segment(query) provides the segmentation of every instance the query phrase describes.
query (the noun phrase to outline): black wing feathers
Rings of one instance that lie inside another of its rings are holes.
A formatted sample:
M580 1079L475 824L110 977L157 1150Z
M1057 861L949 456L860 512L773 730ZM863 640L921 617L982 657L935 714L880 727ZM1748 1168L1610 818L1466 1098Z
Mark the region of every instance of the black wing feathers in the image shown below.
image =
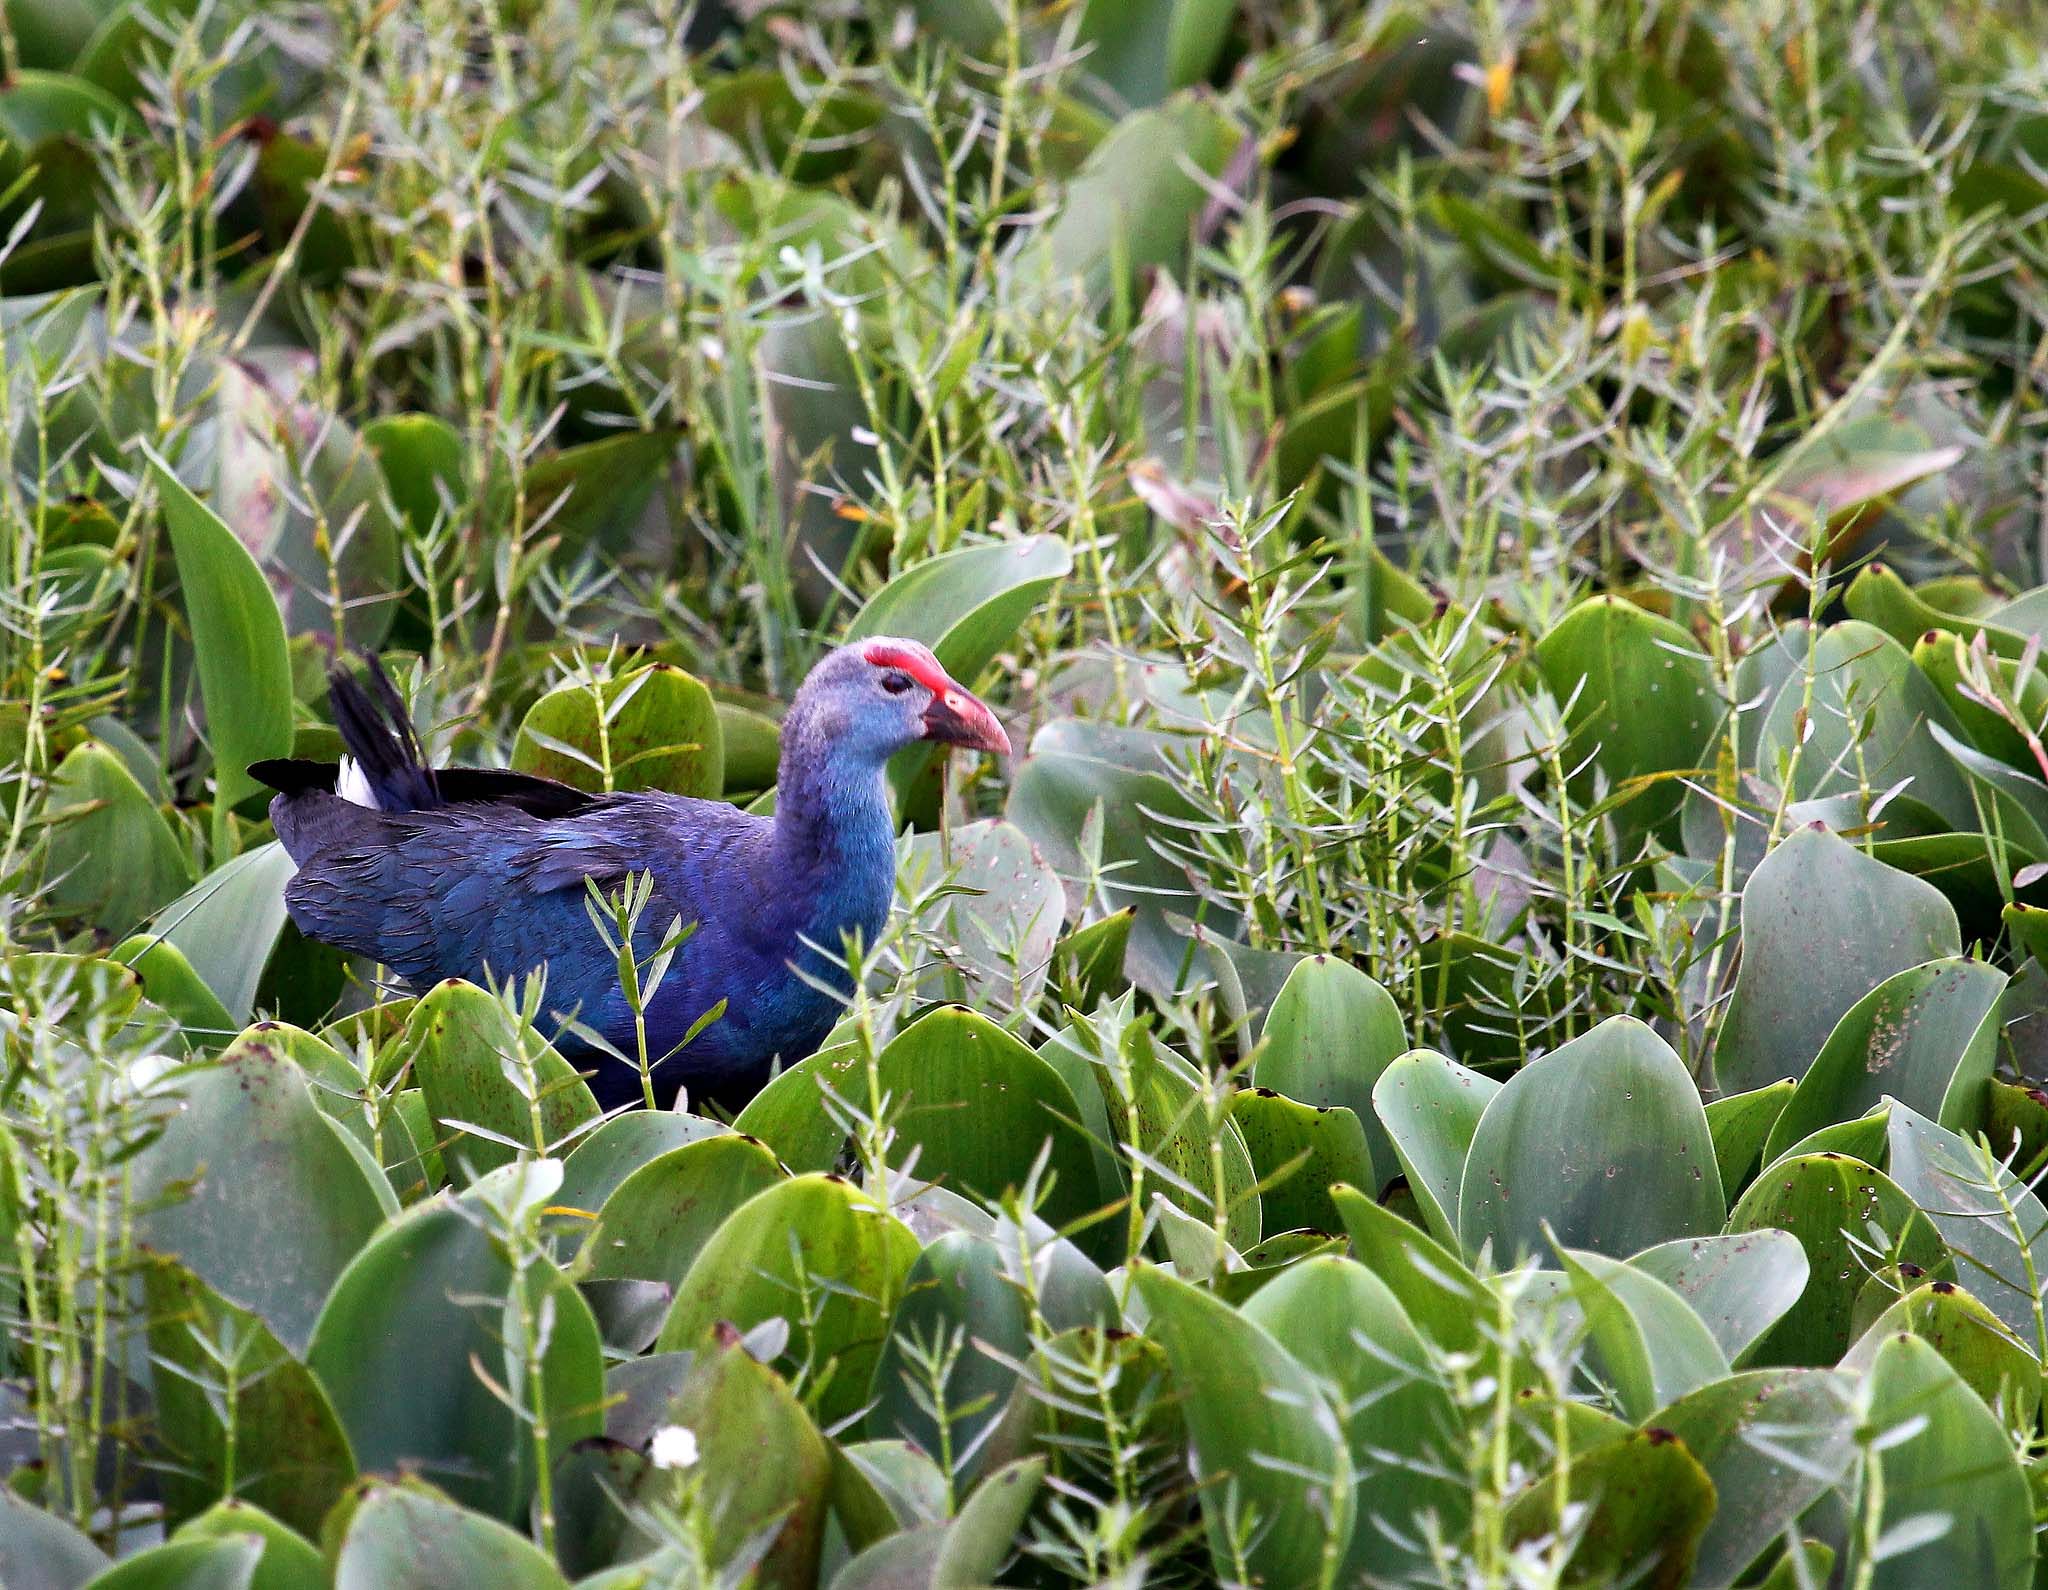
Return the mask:
M349 754L357 761L382 811L397 812L429 809L443 804L434 772L427 767L423 750L402 698L374 656L364 655L371 692L365 692L343 668L336 667L329 673L329 698L334 720Z
M498 769L466 768L431 769L401 696L374 656L364 653L369 687L367 691L338 666L329 673L329 703L348 754L358 762L383 812L396 813L460 804L503 803L543 820L569 816L587 809L602 798L549 779ZM251 764L249 774L286 796L336 791L337 764L298 758L275 758Z

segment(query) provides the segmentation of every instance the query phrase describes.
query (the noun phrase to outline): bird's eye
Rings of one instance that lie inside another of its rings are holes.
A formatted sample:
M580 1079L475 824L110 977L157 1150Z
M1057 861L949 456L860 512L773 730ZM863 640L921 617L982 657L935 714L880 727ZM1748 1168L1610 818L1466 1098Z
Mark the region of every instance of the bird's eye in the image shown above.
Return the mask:
M909 690L913 682L907 674L895 670L883 675L881 681L882 689L893 695L899 695Z

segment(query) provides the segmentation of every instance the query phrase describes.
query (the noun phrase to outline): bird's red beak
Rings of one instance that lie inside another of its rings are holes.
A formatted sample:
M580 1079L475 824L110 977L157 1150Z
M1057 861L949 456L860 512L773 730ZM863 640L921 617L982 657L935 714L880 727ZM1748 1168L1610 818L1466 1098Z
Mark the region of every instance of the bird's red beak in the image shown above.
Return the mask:
M936 690L923 718L925 740L1008 757L1011 753L1011 742L990 708L973 694L947 679L942 689Z

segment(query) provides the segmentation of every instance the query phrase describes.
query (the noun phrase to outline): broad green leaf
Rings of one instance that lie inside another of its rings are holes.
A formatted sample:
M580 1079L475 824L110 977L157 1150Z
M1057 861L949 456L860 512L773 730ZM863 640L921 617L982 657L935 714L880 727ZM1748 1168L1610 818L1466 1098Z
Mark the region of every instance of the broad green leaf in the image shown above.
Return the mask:
M1257 948L1217 936L1197 926L1193 933L1197 976L1213 979L1224 1021L1239 1029L1256 1031L1287 981L1307 956L1303 952Z
M472 984L452 979L440 982L418 1001L407 1020L405 1044L441 1141L441 1151L451 1171L463 1185L519 1157L512 1143L534 1154L558 1154L601 1114L585 1082L535 1029L522 1024L501 999Z
M2002 909L2002 920L2013 939L2017 950L2048 967L2048 908L2030 906L2022 902L2010 902Z
M180 1525L173 1538L179 1541L254 1536L262 1540L262 1549L250 1582L250 1590L328 1590L330 1576L327 1564L310 1540L317 1537L317 1524L297 1532L246 1501L223 1501L207 1512Z
M1799 1156L1829 1154L1846 1155L1870 1164L1881 1164L1887 1161L1887 1135L1891 1106L1887 1101L1865 1115L1848 1121L1829 1123L1791 1144L1764 1166L1766 1172L1782 1161Z
M1730 1374L1729 1362L1713 1333L1680 1295L1645 1270L1600 1254L1558 1249L1574 1298L1583 1312L1595 1360L1616 1391L1623 1415L1635 1421L1646 1419L1655 1408Z
M799 1063L780 1072L750 1100L735 1119L733 1129L767 1143L786 1167L797 1173L831 1171L847 1139L844 1116L834 1117L844 1104L868 1107L867 1069L859 1043L828 1044Z
M1568 1505L1589 1508L1574 1534L1562 1583L1588 1586L1624 1583L1650 1590L1678 1590L1690 1584L1700 1545L1716 1510L1713 1482L1683 1442L1668 1432L1654 1428L1570 1457L1568 1473L1536 1478L1509 1507L1505 1523L1509 1540L1516 1543L1554 1534L1560 1529L1559 1491Z
M1458 1254L1354 1188L1342 1187L1333 1190L1333 1199L1344 1222L1356 1257L1389 1287L1419 1330L1446 1351L1469 1352L1480 1344L1480 1322L1490 1305L1487 1292Z
M1642 781L1640 789L1616 813L1629 842L1651 832L1668 845L1676 845L1683 785L1673 776L1701 771L1723 712L1709 659L1683 628L1618 597L1602 595L1580 603L1538 642L1532 653L1534 665L1565 714L1569 735L1564 758L1568 767L1592 764L1581 775L1574 795L1583 802L1593 796L1593 769L1597 769L1610 796Z
M1133 983L1153 993L1173 993L1187 980L1194 953L1187 936L1170 918L1199 918L1206 929L1225 939L1237 934L1236 919L1213 905L1203 905L1191 891L1186 871L1159 850L1185 837L1173 825L1201 822L1201 814L1165 776L1160 754L1166 737L1063 718L1039 729L1013 779L1006 815L1031 838L1078 899L1099 882L1099 903L1112 910L1128 907L1135 911L1126 966ZM1101 875L1092 881L1083 839L1099 829Z
M693 1353L675 1351L622 1359L611 1365L606 1374L605 1439L636 1449L647 1448L655 1431L668 1421L668 1408L695 1363Z
M1985 620L1982 614L1967 614L1940 608L1905 583L1895 571L1880 561L1861 568L1842 596L1843 604L1852 617L1883 630L1902 646L1911 649L1932 631L1967 640L1981 633L1994 656L2017 658L2024 650L2028 638L2020 632Z
M636 1279L661 1282L673 1290L698 1252L730 1214L750 1198L784 1179L775 1157L762 1143L728 1132L669 1150L628 1174L603 1202L590 1252L589 1279Z
M1372 1163L1361 1124L1352 1110L1339 1106L1313 1107L1263 1088L1239 1092L1232 1101L1231 1120L1241 1135L1261 1186L1262 1225L1276 1233L1303 1228L1324 1232L1340 1230L1340 1221L1329 1191L1337 1183L1363 1187L1373 1180Z
M1856 1119L1888 1095L1953 1127L1981 1121L1985 1087L1997 1060L2000 999L2008 980L2005 974L1978 961L1943 958L1889 977L1844 1014L1773 1127L1763 1153L1766 1164L1808 1133L1830 1123Z
M2030 860L2048 860L2048 785L2043 784L2030 760L2025 772L1973 747L1962 738L1939 725L1931 725L1929 734L1960 770L1980 803L1973 817L1955 824L1965 838L1976 838L1976 854L1983 855L1988 845L2002 844L2006 851ZM1943 835L1917 836L1918 845L1931 848ZM1902 847L1915 841L1911 836L1888 842ZM1991 892L2001 892L1994 879Z
M10 211L27 201L36 205L34 241L11 248L4 281L9 293L23 293L92 279L90 242L81 258L64 245L75 243L81 230L89 232L100 208L103 180L95 163L95 144L102 135L132 139L139 127L132 109L71 71L13 70L0 90L0 181L6 184ZM47 253L42 261L34 259L38 244ZM19 15L25 7L9 7L10 15Z
M2010 1083L1994 1078L1988 1086L1984 1116L1984 1136L2001 1158L2010 1157L2015 1170L2027 1181L2048 1155L2048 1093L2037 1087Z
M1150 1313L1149 1332L1163 1343L1184 1404L1214 1569L1220 1578L1233 1577L1231 1513L1257 1529L1245 1561L1255 1579L1277 1585L1315 1584L1326 1556L1342 1557L1352 1538L1357 1503L1350 1485L1350 1460L1336 1413L1304 1366L1263 1327L1202 1291L1149 1266L1136 1271L1136 1286Z
M1252 1081L1305 1105L1349 1108L1364 1126L1371 1152L1373 1181L1365 1190L1374 1192L1396 1173L1393 1147L1374 1110L1374 1085L1388 1065L1409 1046L1398 1007L1379 983L1348 963L1326 956L1309 956L1292 969L1266 1015Z
M697 1435L705 1514L714 1523L710 1544L713 1561L730 1561L760 1532L773 1529L772 1541L757 1571L760 1585L804 1590L816 1583L832 1464L827 1444L784 1381L734 1342L717 1344L700 1355L667 1412L669 1421Z
M133 968L151 1002L173 1020L187 1049L204 1049L216 1045L235 1029L236 1022L177 947L163 939L144 932L126 939L109 952L110 961Z
M1217 1236L1240 1255L1255 1245L1263 1233L1263 1217L1254 1166L1240 1131L1227 1117L1227 1095L1222 1117L1212 1128L1205 1093L1186 1062L1138 1025L1127 1029L1122 1067L1117 1073L1098 1070L1097 1079L1111 1123L1128 1153L1142 1157L1146 1203L1161 1195L1195 1224L1209 1229L1211 1246ZM1119 1090L1128 1085L1128 1100Z
M330 1043L312 1033L286 1023L265 1020L247 1027L222 1053L223 1060L234 1056L247 1046L261 1046L295 1064L305 1076L315 1101L329 1117L345 1127L367 1151L372 1147L373 1131L365 1107L366 1079L351 1060Z
M16 1495L12 1489L0 1486L0 1582L13 1590L76 1590L108 1565L108 1558L98 1546L66 1521Z
M88 1590L254 1590L256 1571L266 1548L262 1536L253 1533L210 1538L175 1540L152 1546L115 1564L88 1582Z
M1171 92L1205 80L1229 41L1235 12L1232 0L1090 0L1083 8L1076 42L1088 50L1080 71L1108 89L1106 108L1117 114L1155 104Z
M948 1232L928 1245L909 1271L873 1379L867 1429L873 1438L899 1438L951 1465L956 1483L968 1483L988 1466L988 1436L1007 1411L1018 1375L1010 1365L1029 1360L1032 1348L1025 1298L1006 1276L1001 1253L993 1243L961 1232ZM940 1386L933 1385L924 1354L956 1352ZM942 1430L932 1409L934 1392L941 1393L949 1424Z
M1458 1204L1461 1240L1468 1253L1491 1241L1498 1263L1545 1247L1547 1231L1561 1244L1620 1257L1660 1241L1717 1231L1725 1213L1713 1145L1696 1088L1676 1054L1647 1025L1618 1016L1521 1069L1484 1108L1467 1160Z
M945 837L930 833L916 834L899 869L904 888L915 894L944 884L973 893L948 893L919 912L919 926L950 946L953 952L918 984L925 998L954 998L1003 1015L1033 1008L1043 990L1062 923L1064 896L1058 875L1039 855L1029 838L1011 823L998 819L964 825Z
M722 729L713 699L701 681L670 665L655 662L593 687L573 682L556 687L528 709L514 742L511 763L515 770L555 780L594 793L657 790L703 798L716 798L725 787Z
M501 1519L522 1518L534 1475L531 1431L499 1400L495 1387L523 1385L548 1408L551 1451L558 1453L602 1428L603 1379L599 1332L587 1306L566 1279L543 1261L527 1272L525 1309L551 1315L537 1386L530 1386L524 1364L513 1365L521 1309L510 1264L483 1226L484 1210L444 1194L410 1209L380 1231L336 1282L315 1326L306 1360L327 1389L362 1470L418 1473L467 1506Z
M28 69L62 71L72 66L100 20L101 7L86 0L18 0L5 6L6 22L14 35L20 63Z
M779 772L780 726L776 719L733 701L715 697L714 703L723 750L723 795L730 800L774 787Z
M219 517L190 493L163 460L145 447L162 502L194 644L216 770L216 835L226 832L226 810L263 788L245 769L253 762L292 753L291 670L283 622L271 591L255 561Z
M1881 1492L1870 1492L1877 1514L1868 1556L1860 1539L1852 1536L1846 1581L1883 1590L1953 1590L1962 1584L1987 1590L2022 1590L2034 1582L2033 1510L2027 1482L2000 1423L1931 1345L1913 1336L1895 1336L1880 1346L1869 1372L1866 1423L1878 1433L1869 1461L1881 1476Z
M1026 282L1064 288L1077 282L1093 299L1107 297L1120 283L1120 273L1178 264L1188 253L1195 224L1210 201L1210 190L1185 168L1192 166L1212 179L1220 177L1241 139L1239 128L1212 100L1185 92L1123 119L1090 155L1069 185L1058 215L1019 258Z
M334 1590L450 1590L454 1585L491 1586L495 1590L567 1590L567 1582L541 1551L502 1523L467 1510L420 1486L377 1484L350 1516L335 1565Z
M1737 1197L1762 1164L1763 1146L1773 1126L1794 1092L1795 1084L1790 1078L1783 1078L1747 1092L1731 1094L1707 1102L1705 1109L1726 1196Z
M179 1105L162 1132L133 1161L132 1197L145 1212L136 1219L136 1239L158 1252L175 1257L227 1302L255 1314L290 1352L304 1353L330 1287L384 1219L375 1176L360 1161L345 1130L319 1109L299 1068L262 1043L250 1042L217 1062L193 1064L169 1078L164 1089Z
M1815 635L1802 668L1781 686L1763 717L1755 756L1760 774L1775 779L1788 760L1792 769L1790 792L1800 801L1840 795L1874 799L1907 780L1904 795L1960 830L1974 826L1975 812L1968 785L1930 731L1961 732L1938 689L1914 667L1905 649L1879 629L1851 620L1825 627Z
M1433 1234L1453 1246L1458 1242L1458 1208L1465 1163L1481 1117L1502 1084L1432 1052L1416 1049L1393 1060L1373 1088L1374 1111L1390 1138L1392 1150Z
M436 415L417 413L382 415L363 426L362 438L379 465L387 491L415 533L426 534L450 511L443 506L444 493L458 507L465 491L463 443L453 427Z
M161 1480L172 1521L207 1511L259 1510L302 1534L316 1537L323 1519L356 1475L350 1447L322 1385L255 1315L226 1302L182 1264L158 1256L144 1273L149 1345L155 1367L157 1432L169 1455Z
M1124 968L1136 907L1126 907L1067 934L1056 944L1050 982L1068 1004L1086 1013L1127 986Z
M217 867L159 913L146 933L175 947L220 1002L235 1028L247 1023L252 1013L259 983L287 920L283 891L296 868L282 846L273 842L243 853Z
M872 596L846 625L847 642L875 636L896 636L924 642L953 677L970 686L1014 637L1016 630L1056 582L1072 571L1072 554L1064 539L1042 534L1016 540L962 548L918 562Z
M1755 868L1742 893L1741 966L1714 1054L1715 1075L1723 1091L1754 1090L1783 1077L1803 1077L1843 1015L1888 977L1929 960L1960 954L1961 944L1955 910L1937 889L1871 859L1854 846L1817 826L1790 834Z
M138 784L160 805L171 803L173 796L171 784L154 748L126 723L113 715L101 714L88 720L86 726L95 738L118 757Z
M1118 1134L1110 1119L1104 1081L1096 1061L1090 1057L1086 1036L1071 1026L1056 1031L1039 1046L1038 1056L1059 1073L1075 1096L1080 1109L1079 1124L1088 1139L1095 1161L1097 1190L1107 1200L1127 1193L1127 1167L1117 1151Z
M1094 1154L1077 1126L1081 1109L1061 1075L1022 1043L976 1012L947 1006L905 1027L876 1058L876 1075L883 1094L893 1101L894 1155L918 1177L993 1204L1008 1190L1024 1186L1043 1153L1051 1182L1040 1212L1056 1226L1096 1210L1109 1197L1097 1186Z
M110 933L122 933L179 894L194 881L191 858L154 801L113 751L91 741L73 749L55 769L43 814L50 825L44 900L56 915L85 918Z
M1886 1342L1904 1333L1929 1344L2008 1428L2031 1428L2043 1402L2042 1364L1981 1301L1948 1281L1935 1281L1919 1286L1883 1310L1844 1356L1839 1367L1845 1371L1867 1371Z
M933 1590L962 1590L993 1581L1016 1549L1028 1511L1039 1492L1047 1459L1041 1455L1013 1461L978 1484L945 1532L931 1579Z
M550 1492L554 1526L554 1557L564 1572L580 1583L589 1575L601 1576L617 1564L634 1563L645 1573L660 1550L645 1530L637 1528L631 1511L649 1500L664 1500L677 1489L671 1476L654 1468L644 1440L631 1446L610 1439L581 1443L556 1462Z
M843 1444L835 1450L839 1465L850 1470L890 1517L879 1526L881 1533L943 1519L947 1511L945 1478L928 1454L902 1441L863 1441Z
M403 1203L410 1205L444 1186L448 1181L445 1163L436 1145L437 1137L423 1094L416 1087L401 1090L393 1102L392 1129L386 1134L380 1159L393 1189Z
M1856 1412L1849 1378L1826 1370L1776 1368L1729 1376L1697 1390L1653 1414L1649 1426L1673 1433L1712 1479L1718 1506L1699 1545L1692 1583L1706 1590L1731 1585L1849 1471L1855 1457Z
M1904 1105L1893 1104L1888 1129L1891 1174L1899 1187L1917 1203L1956 1256L1958 1280L2036 1353L2048 1352L2048 1325L2039 1277L2048 1276L2048 1207L1991 1153Z
M1263 1329L1309 1373L1338 1388L1348 1413L1342 1423L1350 1454L1357 1519L1346 1569L1352 1574L1426 1575L1432 1564L1424 1546L1426 1516L1432 1514L1446 1538L1455 1538L1469 1516L1472 1499L1448 1446L1461 1418L1421 1338L1389 1288L1365 1267L1349 1259L1319 1256L1292 1266L1258 1291L1242 1308L1243 1318Z
M595 1214L614 1190L638 1169L673 1150L731 1130L718 1122L672 1111L629 1110L608 1120L580 1138L564 1162L563 1179L555 1203Z
M1045 1458L1033 1457L1010 1463L977 1486L951 1522L933 1521L916 1525L872 1544L831 1580L832 1590L901 1590L912 1585L924 1590L976 1590L992 1581L1011 1555L1042 1480Z
M1740 1362L1745 1352L1799 1301L1808 1280L1807 1256L1796 1239L1786 1232L1770 1229L1755 1232L1678 1240L1646 1249L1630 1258L1630 1267L1663 1283L1685 1300L1708 1328L1731 1364Z
M1868 1164L1837 1152L1792 1156L1773 1165L1752 1184L1729 1216L1728 1231L1737 1234L1775 1228L1796 1236L1807 1257L1808 1281L1800 1303L1758 1341L1748 1356L1758 1365L1833 1365L1849 1345L1854 1302L1871 1269L1888 1254L1925 1267L1939 1261L1943 1250L1939 1236L1900 1186Z
M674 432L657 430L628 432L569 447L541 457L524 470L519 479L521 509L530 532L562 538L554 556L568 562L594 546L604 548L640 516L670 465L678 443ZM493 479L490 488L498 522L510 522L511 505L504 478Z
M837 1176L805 1175L777 1184L740 1206L701 1249L686 1273L657 1343L659 1351L701 1348L717 1325L728 1322L743 1331L780 1317L791 1327L783 1363L808 1366L805 1398L828 1426L863 1405L885 1332L920 1246L915 1236L887 1210ZM805 1291L811 1293L808 1319L801 1307Z

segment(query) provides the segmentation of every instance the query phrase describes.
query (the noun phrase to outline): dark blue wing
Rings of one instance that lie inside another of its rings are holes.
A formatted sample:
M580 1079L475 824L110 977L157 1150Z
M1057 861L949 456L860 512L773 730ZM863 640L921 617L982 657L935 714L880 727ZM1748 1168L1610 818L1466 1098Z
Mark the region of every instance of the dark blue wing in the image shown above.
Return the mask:
M311 846L285 896L294 921L310 937L371 957L419 986L448 976L506 978L550 962L551 1006L558 1008L616 986L616 969L586 914L586 879L609 885L636 871L652 871L662 892L642 923L642 935L659 935L674 915L695 921L722 876L749 869L770 825L719 803L656 795L609 797L570 817L546 820L507 805L469 804L394 815L352 806L334 796L312 794L293 798L294 825L303 840L317 830L327 843Z

